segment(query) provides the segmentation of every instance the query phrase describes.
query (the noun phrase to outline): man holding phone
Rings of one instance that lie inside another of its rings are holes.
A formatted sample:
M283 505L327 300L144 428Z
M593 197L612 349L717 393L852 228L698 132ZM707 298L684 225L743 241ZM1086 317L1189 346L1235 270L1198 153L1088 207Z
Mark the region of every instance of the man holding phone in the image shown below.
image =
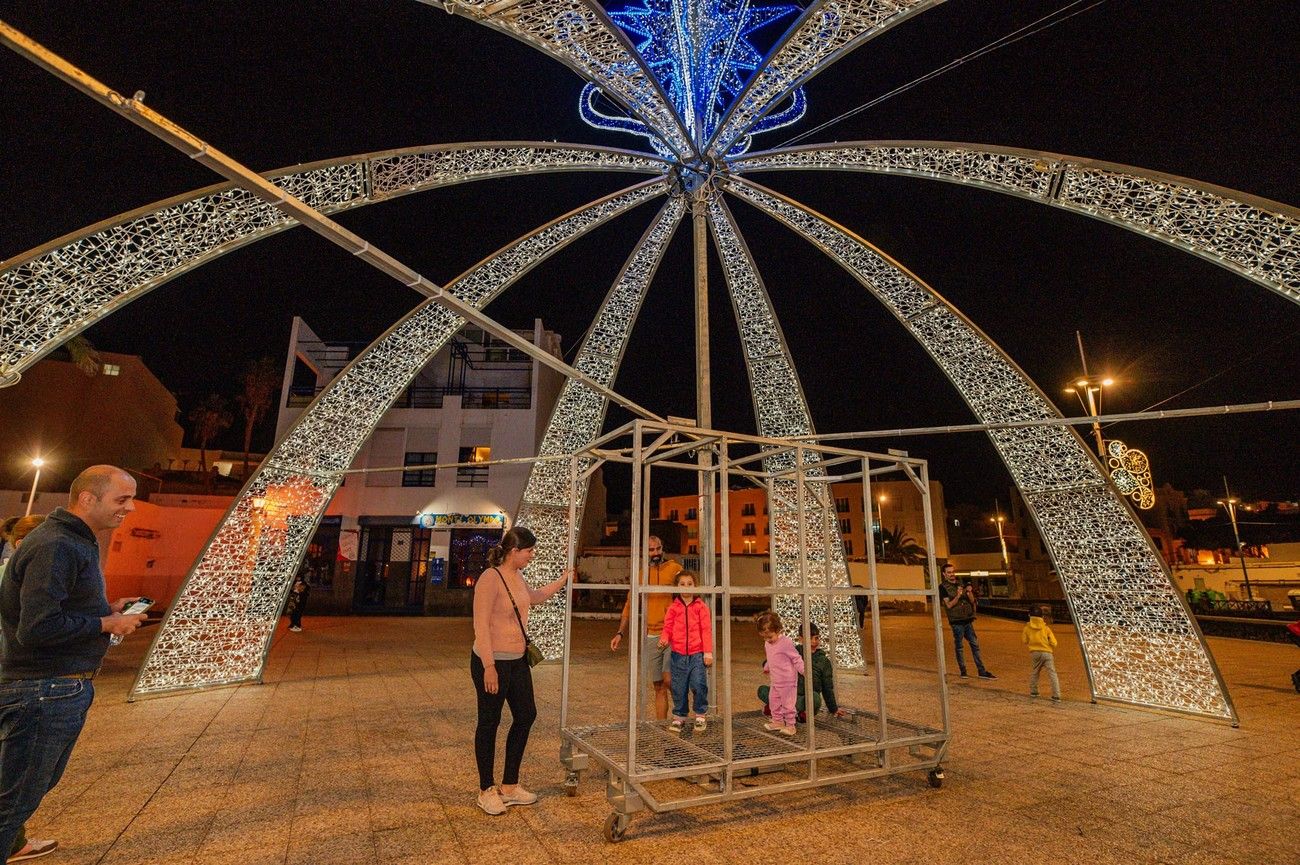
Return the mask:
M953 635L955 653L961 678L967 678L968 674L963 651L963 640L969 642L979 678L996 679L995 675L986 669L981 656L979 643L975 632L974 621L976 614L976 595L972 584L968 581L963 585L959 585L955 567L951 562L942 566L943 579L939 587L939 598L943 606Z
M67 509L59 508L27 536L9 564L0 591L0 848L11 862L36 858L56 849L57 842L26 840L23 825L62 776L94 696L93 681L112 637L129 635L145 621L145 614L122 612L135 598L107 602L96 534L117 528L134 506L136 484L129 474L114 466L98 465L85 470L72 482Z

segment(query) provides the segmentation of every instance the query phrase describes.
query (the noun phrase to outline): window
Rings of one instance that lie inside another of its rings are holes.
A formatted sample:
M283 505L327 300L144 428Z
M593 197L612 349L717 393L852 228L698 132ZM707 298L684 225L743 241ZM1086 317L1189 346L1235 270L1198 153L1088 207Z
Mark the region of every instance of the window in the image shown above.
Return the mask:
M671 509L669 513L669 520L676 522L679 518L679 513L677 509Z
M840 519L839 524L840 530L842 534L849 534L851 531L850 520L846 519Z
M120 376L120 365L116 364L112 364L104 363L102 369L103 374L107 376Z
M843 541L844 554L847 556L853 556L853 545L851 539L845 538Z
M839 513L849 513L849 502L848 498L835 498L836 511Z
M434 487L436 473L434 469L403 471L401 486L406 487ZM437 452L406 452L403 465L407 466L420 465L433 465L437 463Z
M698 550L697 545L691 544L688 549L688 555L698 555Z
M698 518L697 509L695 508L689 508L686 513L686 520L695 520Z
M457 487L487 486L488 482L489 467L471 465L457 468ZM487 446L460 447L458 462L467 463L487 462L491 457L491 448Z
M763 534L765 535L765 536L770 534L770 531L769 524L765 522Z
M742 536L756 536L756 528L755 524L751 522L746 522L742 528Z
M756 506L752 503L747 503L742 506L741 515L744 516L754 516L756 513Z

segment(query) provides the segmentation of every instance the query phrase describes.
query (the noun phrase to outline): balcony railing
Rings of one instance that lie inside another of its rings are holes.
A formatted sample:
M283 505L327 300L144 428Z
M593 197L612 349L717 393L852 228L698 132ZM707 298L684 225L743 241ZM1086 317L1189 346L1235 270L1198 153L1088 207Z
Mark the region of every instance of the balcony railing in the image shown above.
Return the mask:
M391 406L395 409L433 409L442 408L445 396L461 395L463 408L486 409L527 409L531 407L531 388L525 387L506 388L442 387L419 386L406 389ZM291 386L286 399L286 407L306 407L323 390L324 386Z

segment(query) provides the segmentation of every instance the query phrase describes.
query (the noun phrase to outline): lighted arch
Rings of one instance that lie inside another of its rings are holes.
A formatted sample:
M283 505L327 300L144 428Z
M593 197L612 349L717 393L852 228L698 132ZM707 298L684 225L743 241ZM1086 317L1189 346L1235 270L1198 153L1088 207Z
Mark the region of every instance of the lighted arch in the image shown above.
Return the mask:
M233 250L296 226L297 222L233 183L223 183L157 202L92 225L0 263L0 384L14 384L21 372L78 333L160 285ZM670 166L654 155L580 145L533 142L476 142L391 150L333 159L268 172L266 176L323 213L333 213L471 181L532 174L579 170L664 174Z

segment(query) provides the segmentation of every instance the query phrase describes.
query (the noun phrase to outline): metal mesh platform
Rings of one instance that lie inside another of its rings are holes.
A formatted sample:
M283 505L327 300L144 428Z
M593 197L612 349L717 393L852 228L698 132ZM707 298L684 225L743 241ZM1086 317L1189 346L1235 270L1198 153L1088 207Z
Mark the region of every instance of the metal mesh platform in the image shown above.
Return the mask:
M720 719L712 718L706 731L696 731L689 725L680 733L671 732L666 721L640 721L637 726L636 763L632 775L649 774L675 770L698 771L725 763L723 731ZM734 715L732 722L732 762L789 755L793 761L808 759L808 725L798 725L795 736L765 730L764 725L769 719L757 710ZM818 716L815 720L815 749L819 751L861 745L863 751L875 751L881 744L879 717L873 713L855 712L844 718ZM615 724L569 728L565 731L577 747L622 773L627 773L628 724ZM890 740L930 735L943 738L940 730L891 718L889 722Z

